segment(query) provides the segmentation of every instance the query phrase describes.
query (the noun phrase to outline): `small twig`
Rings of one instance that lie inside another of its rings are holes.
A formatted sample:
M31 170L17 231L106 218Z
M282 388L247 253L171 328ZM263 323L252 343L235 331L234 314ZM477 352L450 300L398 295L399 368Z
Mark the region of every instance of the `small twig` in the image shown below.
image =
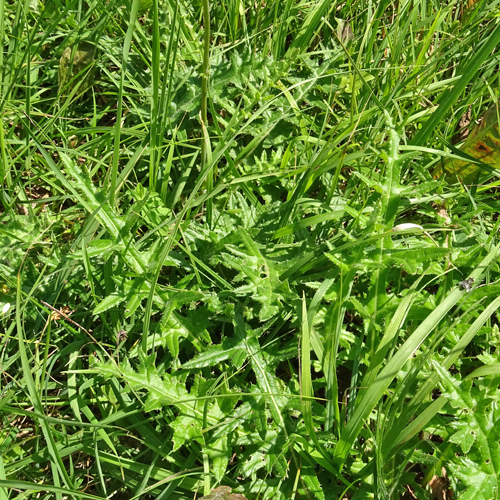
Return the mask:
M500 280L500 279L494 281L489 283L485 283L481 285L476 286L474 289L475 289L491 285L498 283Z
M40 300L40 302L51 310L59 315L79 328L89 335L89 336L97 345L97 340L93 337L91 333L82 326L73 320L67 315L60 310L59 310L42 300Z

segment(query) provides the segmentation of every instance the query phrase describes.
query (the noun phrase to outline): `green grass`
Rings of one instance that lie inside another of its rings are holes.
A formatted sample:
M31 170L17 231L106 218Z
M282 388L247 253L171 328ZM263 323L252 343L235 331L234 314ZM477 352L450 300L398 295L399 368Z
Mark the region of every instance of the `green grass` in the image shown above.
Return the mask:
M159 0L16 2L0 0L0 175L1 179L0 268L0 500L32 498L190 499L202 497L221 484L250 499L368 499L431 498L431 478L446 473L454 499L500 498L499 328L496 310L500 305L498 170L479 163L472 185L432 176L437 166L460 155L455 140L461 117L470 109L470 129L499 98L500 1L480 1L468 9L460 2L291 2L164 2ZM467 278L475 279L471 291L458 284Z

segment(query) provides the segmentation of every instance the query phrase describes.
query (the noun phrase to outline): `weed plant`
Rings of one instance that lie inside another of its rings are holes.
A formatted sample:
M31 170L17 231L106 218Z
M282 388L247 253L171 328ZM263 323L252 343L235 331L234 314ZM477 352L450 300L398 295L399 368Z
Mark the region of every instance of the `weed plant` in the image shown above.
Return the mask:
M368 1L250 1L93 0L0 0L0 174L1 178L0 339L0 499L186 499L204 496L221 483L250 499L431 498L439 486L462 499L498 499L500 464L500 341L496 311L500 303L498 170L479 163L472 185L431 176L437 165L462 154L455 143L461 118L469 112L469 129L499 98L500 1Z

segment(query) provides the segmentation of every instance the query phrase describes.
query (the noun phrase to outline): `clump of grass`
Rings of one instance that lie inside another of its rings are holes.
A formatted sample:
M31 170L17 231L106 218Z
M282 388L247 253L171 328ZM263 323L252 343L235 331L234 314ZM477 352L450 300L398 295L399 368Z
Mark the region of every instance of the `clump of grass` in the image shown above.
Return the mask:
M478 3L465 10L459 1L437 7L427 0L409 3L370 2L285 4L130 2L7 3L0 0L0 67L1 236L4 253L0 262L1 350L0 500L16 491L46 497L194 498L209 494L219 483L248 498L400 498L407 490L424 499L446 469L445 487L464 498L494 498L498 489L498 322L498 226L495 170L479 164L473 185L431 177L438 164L461 154L451 143L464 112L476 120L497 101L499 27L494 4ZM78 48L94 46L92 57L75 59Z

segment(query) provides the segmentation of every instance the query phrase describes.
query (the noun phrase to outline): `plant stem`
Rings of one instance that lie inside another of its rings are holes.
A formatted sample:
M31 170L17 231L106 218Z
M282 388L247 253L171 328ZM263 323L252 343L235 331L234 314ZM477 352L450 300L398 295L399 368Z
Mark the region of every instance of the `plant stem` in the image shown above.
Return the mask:
M201 155L201 172L209 162L207 161L210 150L210 146L208 133L207 112L208 87L209 71L210 27L209 0L203 0L203 13L204 35L204 45L202 71L201 104L201 118L202 132ZM207 223L211 228L212 212L212 200L207 200ZM207 178L207 190L210 192L213 186L213 174L211 170Z

